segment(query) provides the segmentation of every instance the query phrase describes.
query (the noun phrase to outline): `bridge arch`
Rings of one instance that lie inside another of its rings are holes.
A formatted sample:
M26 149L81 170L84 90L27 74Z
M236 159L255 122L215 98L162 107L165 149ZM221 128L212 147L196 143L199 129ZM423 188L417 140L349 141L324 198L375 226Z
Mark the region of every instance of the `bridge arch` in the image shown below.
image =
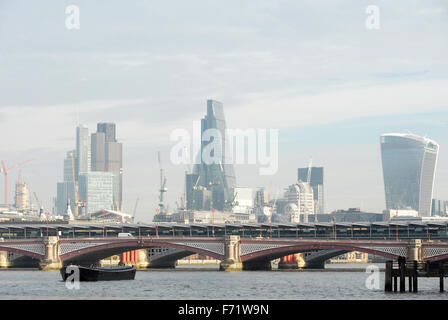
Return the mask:
M44 247L40 248L36 248L32 251L31 251L22 245L0 245L0 251L11 252L19 254L41 260L44 256Z
M205 246L201 247L169 241L152 241L136 239L130 239L123 241L116 241L105 243L101 243L101 241L95 241L90 244L79 245L78 249L71 250L63 247L71 242L62 242L60 252L61 250L60 259L65 264L73 261L84 260L97 261L108 257L114 255L120 254L127 251L159 247L163 247L181 250L185 253L180 253L178 257L182 257L197 253L203 255L209 256L219 260L224 259L223 248L222 253L207 249ZM71 245L75 244L74 248L76 248L76 242L72 242Z
M363 247L344 244L321 244L317 245L309 244L293 244L295 245L290 245L256 251L256 252L245 254L241 256L241 261L246 262L266 260L272 260L286 256L291 254L302 253L315 250L335 250L334 257L341 254L336 252L344 252L357 251L380 256L394 260L397 260L400 255L376 249ZM333 256L329 255L328 259L332 258ZM403 255L406 256L406 251Z

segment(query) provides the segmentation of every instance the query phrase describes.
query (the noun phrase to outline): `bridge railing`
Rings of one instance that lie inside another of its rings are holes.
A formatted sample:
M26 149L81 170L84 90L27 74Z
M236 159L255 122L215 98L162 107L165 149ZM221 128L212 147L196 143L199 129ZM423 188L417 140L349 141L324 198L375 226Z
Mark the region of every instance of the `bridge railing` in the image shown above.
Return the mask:
M275 232L271 234L266 232L256 233L251 233L247 232L224 232L216 233L213 237L223 237L227 235L239 235L241 238L252 239L262 238L267 239L271 238L274 239L324 239L331 240L336 239L367 240L397 240L397 235L392 233L387 235L379 234L365 235L341 233L337 233L335 238L334 234L304 234L288 232L281 233ZM50 232L49 236L58 236L62 239L67 238L104 238L103 234L99 232L71 232ZM34 233L13 232L5 233L0 231L0 242L2 238L4 239L38 239L46 236L46 233ZM440 233L442 234L412 235L406 235L399 234L398 240L422 239L423 240L448 240L448 234ZM158 238L168 238L172 237L181 238L212 238L214 235L206 234L196 234L190 235L189 233L179 234L159 234ZM131 232L134 237L155 238L158 236L154 234L139 234L136 232ZM109 238L117 237L118 233L116 232L110 232L104 236Z

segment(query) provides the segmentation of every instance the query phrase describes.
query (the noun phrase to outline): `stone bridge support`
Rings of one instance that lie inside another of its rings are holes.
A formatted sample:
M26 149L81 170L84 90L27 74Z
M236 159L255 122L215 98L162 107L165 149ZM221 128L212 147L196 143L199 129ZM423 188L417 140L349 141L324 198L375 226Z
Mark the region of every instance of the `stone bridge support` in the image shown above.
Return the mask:
M230 235L225 237L225 247L224 245L225 256L224 260L220 264L220 270L225 271L240 271L244 268L240 257L241 253L241 249L240 236Z
M8 252L6 251L0 251L0 268L8 268L10 265L10 263L8 259Z
M40 270L58 270L63 266L59 258L59 237L55 236L43 237L43 241L45 248L45 257L41 260L40 265Z
M410 261L416 261L420 262L423 261L422 247L422 243L421 239L412 239L409 244L408 249L408 255L407 260Z
M136 267L139 269L144 269L148 267L149 265L147 249L140 249L138 250L137 251L137 262Z

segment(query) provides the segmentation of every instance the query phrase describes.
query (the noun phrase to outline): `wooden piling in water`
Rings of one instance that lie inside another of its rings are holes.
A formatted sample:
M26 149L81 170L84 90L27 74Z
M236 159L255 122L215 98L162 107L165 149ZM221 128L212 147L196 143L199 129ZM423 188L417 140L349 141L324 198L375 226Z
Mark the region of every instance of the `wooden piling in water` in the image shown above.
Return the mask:
M385 291L387 292L391 292L392 290L392 261L386 261L385 278Z
M418 276L417 272L418 268L417 261L414 260L413 263L413 292L418 292Z
M400 292L405 292L405 263L404 259L400 259L399 262L399 268L400 286Z
M440 292L444 292L444 272L443 263L440 263L439 266L439 278Z

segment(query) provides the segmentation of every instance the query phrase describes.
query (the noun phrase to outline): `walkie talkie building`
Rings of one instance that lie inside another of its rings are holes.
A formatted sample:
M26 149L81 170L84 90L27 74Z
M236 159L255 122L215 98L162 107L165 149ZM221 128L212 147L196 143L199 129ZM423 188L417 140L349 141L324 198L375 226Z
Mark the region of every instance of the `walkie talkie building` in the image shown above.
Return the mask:
M385 188L386 208L389 210L411 209L419 211L419 216L431 216L431 211L433 187L439 146L435 141L422 137L411 134L394 134L383 134L380 139L384 184Z

